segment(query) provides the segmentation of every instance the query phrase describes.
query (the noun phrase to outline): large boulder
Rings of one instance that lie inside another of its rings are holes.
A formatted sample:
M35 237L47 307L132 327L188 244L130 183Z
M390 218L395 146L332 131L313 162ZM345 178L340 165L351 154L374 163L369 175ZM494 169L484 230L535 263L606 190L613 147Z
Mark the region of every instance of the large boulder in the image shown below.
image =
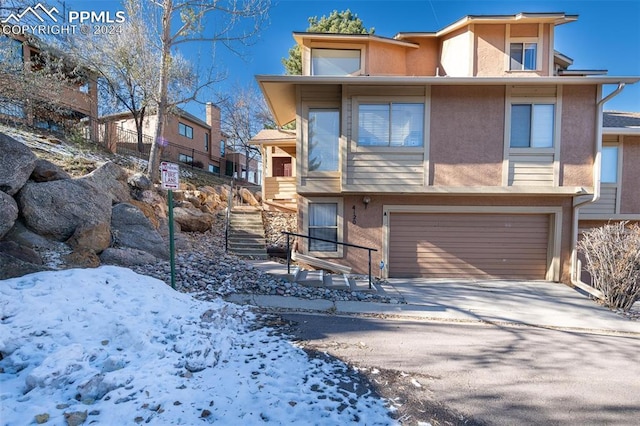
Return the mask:
M239 194L243 201L254 207L256 207L260 205L260 204L256 199L251 191L246 188L241 188L239 192Z
M43 261L40 255L36 251L29 247L20 245L13 241L0 241L0 253L11 256L24 262L30 263L36 265L43 265Z
M101 192L108 194L111 198L113 204L128 202L131 198L127 181L128 176L125 170L118 165L112 162L106 162L92 172L78 179L88 183L93 186Z
M116 265L125 267L129 267L138 265L153 264L157 262L157 258L151 254L147 252L131 248L117 248L109 247L100 254L100 261L104 264Z
M203 212L199 210L180 207L174 208L174 220L179 223L182 231L187 232L205 232L211 229L214 222L215 218L212 214Z
M111 197L80 179L69 179L47 182L28 182L21 190L16 197L24 221L28 228L41 235L60 241L64 241L70 238L81 224L90 223L109 223L111 219Z
M111 232L110 223L106 222L95 223L93 222L88 222L79 225L74 232L74 234L65 242L77 252L82 252L84 249L98 254L111 245Z
M71 175L61 169L56 165L47 160L42 159L38 159L36 162L35 167L30 177L31 180L38 182L45 182L57 180L70 179Z
M18 216L19 211L18 206L16 202L12 197L5 193L0 191L0 239L4 237L11 229L13 227Z
M18 277L33 273L51 270L45 266L23 261L20 259L5 253L0 253L0 280L3 280Z
M111 221L111 228L115 248L128 247L147 252L159 258L165 259L169 259L168 245L162 238L149 219L145 216L143 212L134 205L126 203L115 204L112 210Z
M0 132L0 152L2 156L2 161L0 161L0 190L12 196L18 192L28 180L34 169L36 164L37 158L27 146Z

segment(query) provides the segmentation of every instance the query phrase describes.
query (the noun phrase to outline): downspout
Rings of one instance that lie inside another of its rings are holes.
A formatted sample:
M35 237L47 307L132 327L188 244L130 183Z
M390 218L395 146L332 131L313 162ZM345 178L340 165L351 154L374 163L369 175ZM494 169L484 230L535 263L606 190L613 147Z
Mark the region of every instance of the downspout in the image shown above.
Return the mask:
M612 92L597 102L595 153L593 169L593 195L591 199L583 201L574 200L573 211L572 241L571 272L571 283L587 291L597 297L602 298L602 293L583 283L580 279L580 273L577 255L578 227L579 218L578 213L578 209L584 205L597 202L600 198L601 188L602 148L603 104L616 96L625 88L625 82L619 82L617 88Z

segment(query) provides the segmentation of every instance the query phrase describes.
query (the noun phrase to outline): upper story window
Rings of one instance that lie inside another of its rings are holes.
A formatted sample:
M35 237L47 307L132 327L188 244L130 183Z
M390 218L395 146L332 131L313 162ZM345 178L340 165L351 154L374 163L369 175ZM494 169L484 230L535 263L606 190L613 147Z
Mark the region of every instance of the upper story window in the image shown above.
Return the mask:
M221 140L220 143L220 155L221 157L225 157L226 145L225 141L223 140Z
M330 76L335 75L348 75L356 73L361 70L361 51L357 49L322 49L314 48L311 52L311 75L326 75Z
M181 123L179 123L179 134L188 138L193 139L193 128L185 124Z
M205 133L204 146L205 151L208 152L209 150L209 134L207 133Z
M424 134L424 118L425 108L424 103L360 103L358 107L358 146L413 147L423 146Z
M340 128L340 118L339 109L309 109L308 118L308 172L331 172L339 170L339 150Z
M511 105L510 148L552 148L554 145L555 121L555 104L538 104L536 103L526 104L519 103Z
M529 70L537 70L537 43L533 42L518 42L516 43L510 43L510 70L514 71Z
M613 184L617 183L618 179L618 146L606 146L602 148L601 183L609 183Z

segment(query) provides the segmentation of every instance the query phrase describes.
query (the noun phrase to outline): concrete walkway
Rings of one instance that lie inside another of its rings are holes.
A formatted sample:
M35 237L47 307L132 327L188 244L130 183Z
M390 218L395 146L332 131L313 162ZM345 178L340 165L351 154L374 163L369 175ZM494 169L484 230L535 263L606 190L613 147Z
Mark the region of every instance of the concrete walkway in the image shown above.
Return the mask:
M462 281L456 280L389 279L381 290L393 297L403 301L407 304L395 304L368 302L313 300L292 297L242 294L231 295L226 299L234 303L254 305L265 308L293 311L316 311L344 315L354 314L383 315L430 320L464 322L485 322L611 333L627 333L640 334L640 322L627 319L598 304L583 293L562 284L543 281L477 280ZM270 261L253 261L255 267L273 275L282 277L286 276L286 266Z

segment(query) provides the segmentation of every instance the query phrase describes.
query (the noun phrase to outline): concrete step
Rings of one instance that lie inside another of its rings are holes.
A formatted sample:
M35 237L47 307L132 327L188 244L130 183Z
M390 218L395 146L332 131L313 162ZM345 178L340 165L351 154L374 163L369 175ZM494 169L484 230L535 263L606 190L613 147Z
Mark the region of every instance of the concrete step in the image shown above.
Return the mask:
M324 259L320 259L315 257L293 251L292 252L292 259L299 262L306 264L315 268L325 269L334 272L345 274L351 274L351 269L350 267L335 263Z

